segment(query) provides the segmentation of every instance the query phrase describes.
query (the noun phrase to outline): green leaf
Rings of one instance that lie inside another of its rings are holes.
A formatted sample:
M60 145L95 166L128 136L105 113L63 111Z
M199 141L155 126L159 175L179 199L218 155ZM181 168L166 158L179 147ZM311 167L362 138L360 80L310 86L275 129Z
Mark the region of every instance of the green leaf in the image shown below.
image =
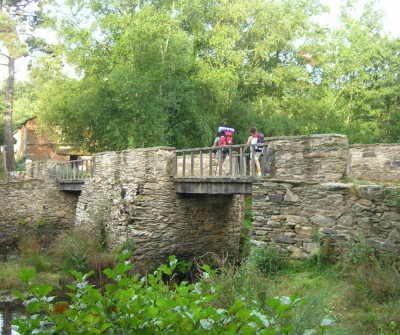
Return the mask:
M22 270L18 276L21 279L26 283L27 283L35 276L36 272L36 270L35 269L32 269L28 270Z
M155 316L158 315L159 311L159 309L155 307L151 306L150 306L146 308L146 310L151 316Z
M275 298L268 298L266 301L269 306L275 310L277 310L277 309L281 304L280 300Z
M233 314L240 308L244 305L243 301L239 300L236 300L232 307L228 310L228 313L229 315Z
M39 311L41 306L41 302L37 301L32 301L27 304L26 309L29 314L33 314L38 312Z
M248 320L250 315L252 311L251 310L243 309L239 309L236 314L237 314L237 315L240 319L242 323L244 323Z
M160 268L160 269L164 274L171 275L172 273L171 269L167 266L164 264L162 264Z
M108 268L104 270L103 269L103 273L107 275L108 278L112 279L116 279L117 275L115 272Z
M25 301L26 298L25 297L20 291L14 291L11 293L17 297L22 300Z
M320 325L323 326L328 326L335 322L335 320L328 318L324 318L323 320L322 318Z

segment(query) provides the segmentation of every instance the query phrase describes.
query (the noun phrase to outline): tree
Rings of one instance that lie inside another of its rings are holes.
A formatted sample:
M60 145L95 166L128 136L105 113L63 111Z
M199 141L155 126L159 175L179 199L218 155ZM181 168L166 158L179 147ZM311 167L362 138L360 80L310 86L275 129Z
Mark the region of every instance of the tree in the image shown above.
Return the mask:
M43 40L32 36L32 31L42 23L42 17L38 6L39 0L5 0L0 3L1 7L0 22L0 57L7 62L0 65L7 66L8 72L7 82L5 92L5 103L3 123L4 131L4 143L7 149L6 162L8 171L14 171L15 167L13 136L13 115L15 71L15 63L16 59L29 55L29 51L43 44Z
M281 110L279 99L286 77L296 84L299 75L308 74L303 68L296 72L297 65L293 57L294 43L306 34L311 23L310 16L320 10L318 1L306 1L214 0L178 1L174 0L156 1L135 1L82 0L65 2L69 7L66 15L59 22L57 30L64 48L61 55L77 69L78 77L68 79L57 74L51 80L41 81L40 76L49 77L48 72L38 69L40 85L39 104L41 122L61 135L63 140L74 141L92 151L103 150L116 150L131 147L166 145L181 147L211 145L216 130L219 125L227 125L239 129L237 141L244 141L249 127L255 123L269 124L267 119ZM271 111L270 99L278 106ZM269 80L273 72L273 81Z

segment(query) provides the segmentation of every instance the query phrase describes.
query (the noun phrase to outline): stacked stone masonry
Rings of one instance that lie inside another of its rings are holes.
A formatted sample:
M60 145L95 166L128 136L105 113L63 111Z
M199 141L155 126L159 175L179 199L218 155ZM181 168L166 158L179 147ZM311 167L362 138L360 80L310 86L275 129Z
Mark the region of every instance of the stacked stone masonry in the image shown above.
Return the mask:
M108 244L117 248L127 242L134 242L136 257L150 263L163 261L171 254L177 255L179 259L188 259L209 252L237 257L242 224L244 217L244 197L239 195L180 195L175 193L173 176L174 168L174 149L165 147L99 153L94 156L94 176L85 181L81 194L61 192L56 181L56 163L49 161L31 163L24 174L15 175L8 183L0 183L0 227L3 239L17 236L23 232L36 233L38 228L52 234L75 225L107 240ZM294 257L305 258L320 241L315 241L328 235L332 238L335 256L344 256L359 233L380 251L400 253L400 214L393 195L396 191L394 184L400 182L398 154L400 150L400 145L383 145L349 146L345 136L335 134L319 135L269 138L268 154L271 159L266 178L255 178L253 185L253 244L273 242L290 251ZM356 185L344 182L345 178L359 180L391 182L391 185Z
M393 199L394 187L384 188L377 185L365 185L359 186L336 182L315 184L315 183L271 179L267 181L259 180L253 184L253 213L254 217L253 230L253 240L254 244L267 243L274 243L290 251L295 258L306 258L315 247L319 246L324 237L329 235L332 241L335 257L343 257L357 238L362 237L371 245L380 251L400 253L400 215Z
M25 235L34 236L45 236L49 238L57 234L74 226L75 218L75 211L78 195L70 193L62 193L55 182L47 182L37 179L14 181L7 183L0 183L0 229L1 233L0 240L1 249L5 248L16 240Z
M173 174L174 162L174 152L172 148L162 147L158 148L128 150L120 152L109 152L98 154L93 157L96 174L95 177L85 182L77 207L76 226L98 233L104 228L107 241L116 247L132 240L135 245L135 254L137 258L149 264L165 261L168 255L175 255L180 259L190 259L212 251L219 255L228 254L234 258L238 257L241 226L244 218L243 197L238 195L177 195L174 190Z
M347 177L355 180L359 180L375 182L390 182L388 183L400 182L400 144L373 144L369 145L350 145L349 150L347 169Z

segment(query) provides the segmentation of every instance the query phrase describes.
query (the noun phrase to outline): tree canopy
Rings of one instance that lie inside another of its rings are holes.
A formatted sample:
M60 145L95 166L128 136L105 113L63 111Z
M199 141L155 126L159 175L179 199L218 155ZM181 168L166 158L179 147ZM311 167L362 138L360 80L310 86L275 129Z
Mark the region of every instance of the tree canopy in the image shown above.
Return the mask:
M387 35L382 28L381 17L373 2L368 3L359 19L351 17L355 1L349 1L343 9L339 28L327 27L317 23L314 17L326 10L319 0L208 0L66 0L57 10L51 9L60 44L50 55L44 56L33 65L31 79L36 94L35 109L42 123L63 141L76 144L90 151L115 150L145 146L168 145L180 148L211 145L218 126L225 125L236 129L235 143L244 142L248 135L248 129L254 125L267 136L341 132L347 135L352 143L399 142L400 131L396 125L399 118L399 39ZM68 76L62 70L64 62L75 69L76 76Z

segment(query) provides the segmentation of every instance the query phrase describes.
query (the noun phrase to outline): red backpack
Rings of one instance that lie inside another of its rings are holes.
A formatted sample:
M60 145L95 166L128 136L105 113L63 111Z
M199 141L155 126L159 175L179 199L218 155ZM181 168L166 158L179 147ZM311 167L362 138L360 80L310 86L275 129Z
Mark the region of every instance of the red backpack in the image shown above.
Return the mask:
M221 146L223 147L226 145L233 145L232 132L224 131L226 132L222 132L220 136ZM229 151L229 149L227 148L222 148L222 152L224 153L228 153Z

